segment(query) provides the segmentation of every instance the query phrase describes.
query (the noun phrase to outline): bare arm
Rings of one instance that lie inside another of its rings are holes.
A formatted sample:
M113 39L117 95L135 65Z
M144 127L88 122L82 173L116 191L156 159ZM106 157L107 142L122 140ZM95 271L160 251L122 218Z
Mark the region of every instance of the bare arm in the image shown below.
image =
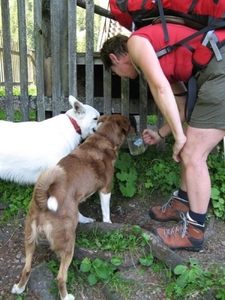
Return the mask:
M175 84L171 85L171 87L175 96L175 98L177 105L180 117L181 124L185 121L185 107L186 97L185 93L182 97L182 94L186 92L186 88L184 84L182 82L178 82ZM154 130L150 129L144 129L143 134L144 142L149 145L154 145L160 142L161 138L158 133ZM159 128L159 132L162 137L164 137L168 136L171 132L171 130L168 124L169 123L166 123Z
M175 161L180 162L179 153L183 147L186 142L186 137L184 134L177 104L170 85L162 70L157 57L154 50L152 46L147 39L138 36L134 36L128 40L128 47L129 53L132 59L136 65L140 67L147 81L154 99L157 105L164 117L175 139L175 142L173 150L173 157Z

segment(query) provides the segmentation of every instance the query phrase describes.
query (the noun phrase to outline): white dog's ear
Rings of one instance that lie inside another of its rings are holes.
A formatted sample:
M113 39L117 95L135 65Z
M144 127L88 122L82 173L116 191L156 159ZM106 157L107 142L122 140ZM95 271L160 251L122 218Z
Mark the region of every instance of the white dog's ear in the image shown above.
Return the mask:
M77 116L81 115L85 113L85 108L83 104L74 97L71 94L69 97L69 101L74 110L74 112Z

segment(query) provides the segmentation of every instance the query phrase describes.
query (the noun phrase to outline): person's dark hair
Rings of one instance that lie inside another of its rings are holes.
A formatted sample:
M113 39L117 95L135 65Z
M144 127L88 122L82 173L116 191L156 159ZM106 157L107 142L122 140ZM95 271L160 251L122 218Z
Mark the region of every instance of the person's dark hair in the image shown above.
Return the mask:
M124 35L118 34L115 36L114 36L106 41L104 43L100 51L100 53L101 59L104 65L106 70L109 70L112 65L112 62L109 56L110 53L112 53L117 57L118 57L124 54L127 54L127 43L128 37Z

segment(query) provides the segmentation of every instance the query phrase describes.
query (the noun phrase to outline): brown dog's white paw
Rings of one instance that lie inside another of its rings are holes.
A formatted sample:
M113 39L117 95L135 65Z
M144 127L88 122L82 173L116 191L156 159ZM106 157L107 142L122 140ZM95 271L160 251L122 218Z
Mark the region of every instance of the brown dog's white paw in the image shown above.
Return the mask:
M12 294L20 294L24 292L22 291L24 291L26 286L25 285L20 288L18 288L18 284L14 284L14 285L11 291Z
M64 298L60 298L63 300L73 300L76 298L71 294L66 294L68 295Z
M103 219L103 222L108 223L112 223L110 219Z
M83 216L79 211L78 222L81 223L86 224L87 223L91 223L95 222L95 220L91 218L90 218Z

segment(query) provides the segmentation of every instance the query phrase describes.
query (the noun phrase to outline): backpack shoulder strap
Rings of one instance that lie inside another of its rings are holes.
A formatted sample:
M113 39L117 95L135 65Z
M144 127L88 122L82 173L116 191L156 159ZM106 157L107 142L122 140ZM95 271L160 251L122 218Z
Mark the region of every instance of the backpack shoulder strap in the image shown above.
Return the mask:
M205 27L191 35L187 37L172 45L169 45L160 50L156 52L158 58L160 58L165 55L169 53L180 46L184 45L191 40L204 33L211 30L211 27L209 26L207 26ZM192 51L190 46L190 49L188 50ZM188 46L187 48L189 48Z
M164 35L165 41L166 42L170 41L169 40L169 36L167 27L165 18L162 4L161 0L156 0L156 2L158 6L160 16L163 28Z

